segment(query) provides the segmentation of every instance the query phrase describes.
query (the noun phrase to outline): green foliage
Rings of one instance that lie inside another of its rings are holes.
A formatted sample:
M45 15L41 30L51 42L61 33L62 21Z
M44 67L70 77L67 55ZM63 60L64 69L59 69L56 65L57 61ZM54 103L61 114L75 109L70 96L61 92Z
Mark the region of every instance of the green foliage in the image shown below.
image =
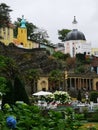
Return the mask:
M85 71L85 69L83 65L80 66L75 69L75 73L84 73Z
M38 69L29 69L26 73L26 79L29 84L30 84L31 88L31 96L32 94L33 93L37 91L36 84L36 83L40 76L40 72L42 72Z
M98 96L98 92L97 91L94 91L90 92L90 100L96 103L97 101Z
M25 103L29 104L29 99L26 92L25 87L22 81L20 81L22 80L18 78L18 77L16 77L14 83L14 102L19 101L23 101Z
M63 60L64 61L71 56L69 54L65 54L59 51L55 52L54 51L53 55L56 59Z
M82 91L78 90L77 100L80 101L82 100L82 97L81 92Z
M14 60L11 58L4 56L0 55L0 74L1 76L9 79L10 80L14 80L14 78L18 73L18 71L19 73L18 68L16 64L15 60Z
M35 80L39 79L40 75L40 73L38 69L30 69L29 71L28 69L27 76L28 74L28 79L30 80L34 79L32 80L36 79Z
M75 69L75 73L84 73L88 68L87 69L85 65L87 64L90 64L91 62L90 58L86 58L86 55L84 54L79 53L77 54L76 55L76 65L77 67Z
M63 42L66 41L66 37L67 33L68 33L72 30L66 29L61 29L63 30L58 30L58 36L59 34L58 39L59 39Z
M13 83L9 80L10 81L7 81L6 85L9 91L5 92L5 94L3 94L2 99L2 109L4 105L6 103L8 103L10 105L14 104L14 90L12 84Z
M98 112L94 111L96 112L88 112L84 113L85 119L90 122L98 122Z
M84 63L86 58L85 59L85 54L78 53L77 55L76 53L76 59L82 63Z
M64 54L62 52L58 51L56 52L54 52L53 55L55 57L58 59L64 59Z
M11 11L10 6L6 5L5 3L1 3L0 6L0 28L3 27L8 27L10 22L10 13L12 10Z
M49 81L51 85L51 87L54 87L54 88L52 88L54 92L55 90L60 90L60 82L62 82L64 80L64 73L62 73L62 71L58 69L55 69L53 70L49 73ZM52 85L54 85L52 86Z
M59 111L49 110L50 111L45 111L41 110L36 106L29 106L23 103L16 103L14 107L13 105L12 109L9 108L9 110L7 109L4 111L0 111L0 128L3 130L11 130L7 127L6 122L6 118L10 115L15 117L17 121L16 128L18 130L67 130L78 130L81 125L82 125L80 121L82 117L82 115L75 114L73 110L74 109L69 108L63 111L64 112Z
M2 77L0 77L0 91L2 94L6 94L4 93L8 91L7 85L6 84L7 82L6 78Z
M49 79L51 81L58 81L62 80L62 77L63 75L61 71L57 69L58 70L54 70L50 72Z

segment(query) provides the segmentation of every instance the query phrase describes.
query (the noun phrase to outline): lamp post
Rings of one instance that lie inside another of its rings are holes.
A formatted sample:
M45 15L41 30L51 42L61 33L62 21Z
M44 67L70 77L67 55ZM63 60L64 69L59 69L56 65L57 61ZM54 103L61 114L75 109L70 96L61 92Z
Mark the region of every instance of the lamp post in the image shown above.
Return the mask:
M64 81L65 79L65 85L64 90L67 91L67 82L68 74L66 70L64 74L65 78Z

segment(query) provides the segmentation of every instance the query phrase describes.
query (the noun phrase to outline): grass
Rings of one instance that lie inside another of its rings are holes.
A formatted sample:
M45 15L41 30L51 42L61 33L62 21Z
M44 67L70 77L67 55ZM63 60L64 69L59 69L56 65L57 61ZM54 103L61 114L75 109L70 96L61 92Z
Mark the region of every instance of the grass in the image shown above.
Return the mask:
M97 128L94 130L98 130L98 123L92 123L94 122L90 123L91 122L87 123L85 123L82 127L81 126L79 130L89 130L90 126L91 127Z

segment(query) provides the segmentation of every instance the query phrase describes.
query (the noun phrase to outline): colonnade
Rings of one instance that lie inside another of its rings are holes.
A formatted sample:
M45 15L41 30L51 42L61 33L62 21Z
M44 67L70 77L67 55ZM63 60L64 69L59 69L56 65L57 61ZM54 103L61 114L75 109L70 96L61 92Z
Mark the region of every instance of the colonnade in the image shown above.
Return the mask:
M94 79L88 78L74 77L68 77L67 82L67 88L69 89L73 88L72 87L76 89L80 89L93 90L93 86L92 81Z

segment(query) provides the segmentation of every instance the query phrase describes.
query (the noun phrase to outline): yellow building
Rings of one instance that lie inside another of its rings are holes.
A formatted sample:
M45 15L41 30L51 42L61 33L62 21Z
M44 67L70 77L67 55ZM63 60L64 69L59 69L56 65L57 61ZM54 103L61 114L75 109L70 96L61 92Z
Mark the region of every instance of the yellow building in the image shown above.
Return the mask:
M91 50L91 54L95 56L98 56L98 48L92 48Z
M22 17L21 24L21 25L18 29L18 31L17 38L14 38L13 29L14 29L14 25L10 24L9 23L9 27L0 28L0 38L1 36L0 41L2 42L6 45L9 45L10 43L14 43L16 46L28 49L37 48L39 47L39 44L35 42L28 40L27 35L27 29L25 23L26 25L26 22L24 18L25 17Z
M9 27L6 27L0 28L0 38L1 36L0 41L4 43L6 44L4 45L9 45L9 43L13 42L13 30L14 26L11 24L9 24Z
M4 43L5 45L9 45L9 43L13 43L17 46L21 48L31 49L34 48L44 48L50 52L50 55L51 53L52 55L55 50L55 46L50 44L40 43L35 42L28 39L27 34L26 22L24 18L24 16L22 16L22 19L20 24L22 25L19 27L18 26L18 31L17 38L14 38L13 32L14 26L12 24L8 27L2 28L0 30L0 35L2 38L2 39L0 38L0 41Z
M29 40L28 41L27 34L26 21L25 22L24 16L22 16L21 25L22 26L18 27L18 32L17 39L14 38L13 42L19 47L22 47L27 49L38 48L39 44L35 42L33 42Z

